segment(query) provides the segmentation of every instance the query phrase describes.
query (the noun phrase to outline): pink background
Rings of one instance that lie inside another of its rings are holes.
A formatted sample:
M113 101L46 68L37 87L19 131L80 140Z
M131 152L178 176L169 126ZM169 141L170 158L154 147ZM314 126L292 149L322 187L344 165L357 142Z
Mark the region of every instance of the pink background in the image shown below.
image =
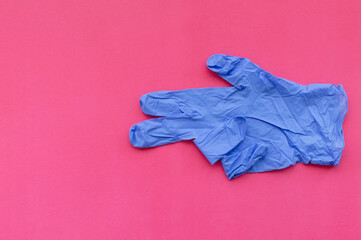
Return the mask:
M251 0L241 1L213 1L207 0L157 1L141 0L27 1L1 0L0 5L0 240L109 239L331 239L361 239L361 146L360 142L361 50L361 0L284 1ZM156 148L142 150L131 147L128 138L130 125L149 118L142 113L138 101L142 94L153 91L229 85L206 68L206 59L215 52L246 57L274 74L303 84L314 83L342 84L348 94L349 108L344 124L346 146L339 167L306 166L301 164L281 171L244 175L231 181L227 180L220 164L212 166L191 142L184 142Z

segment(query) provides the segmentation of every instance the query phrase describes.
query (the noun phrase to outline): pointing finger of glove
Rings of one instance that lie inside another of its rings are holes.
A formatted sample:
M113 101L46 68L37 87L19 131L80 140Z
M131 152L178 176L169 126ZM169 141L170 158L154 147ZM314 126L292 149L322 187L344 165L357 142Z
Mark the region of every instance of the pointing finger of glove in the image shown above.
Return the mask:
M143 112L148 115L158 116L162 116L183 115L190 117L197 117L199 114L197 110L190 103L194 97L192 97L194 91L186 90L181 91L161 91L150 93L143 95L140 99L140 105Z
M183 140L187 140L195 138L194 125L194 120L187 118L172 118L165 117L161 118L153 119L144 121L132 126L130 129L129 135L130 141L133 146L141 148L152 147L163 145Z

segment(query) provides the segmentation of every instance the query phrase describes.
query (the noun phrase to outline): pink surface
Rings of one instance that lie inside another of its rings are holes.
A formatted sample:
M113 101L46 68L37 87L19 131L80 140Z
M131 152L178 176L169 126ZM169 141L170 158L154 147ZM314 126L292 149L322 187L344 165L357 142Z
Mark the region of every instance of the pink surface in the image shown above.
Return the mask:
M340 239L361 239L361 146L360 142L361 50L361 1L326 0L318 1L190 1L103 1L99 0L75 1L9 1L0 2L0 240L109 239ZM131 147L128 138L130 125L149 118L141 112L138 101L142 94L153 91L229 85L206 68L206 59L215 52L246 57L274 74L303 84L314 83L342 84L348 94L349 108L344 124L346 146L339 167L329 167L298 165L281 171L245 175L231 181L227 180L220 164L212 166L190 141L156 148L142 150Z

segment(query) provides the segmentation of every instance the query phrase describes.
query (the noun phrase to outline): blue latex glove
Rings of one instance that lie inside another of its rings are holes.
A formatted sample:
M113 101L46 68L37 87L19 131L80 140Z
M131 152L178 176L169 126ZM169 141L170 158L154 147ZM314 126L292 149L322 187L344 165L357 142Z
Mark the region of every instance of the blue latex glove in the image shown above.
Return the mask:
M285 168L299 162L326 165L338 165L344 145L342 123L347 110L347 97L342 85L324 84L301 85L272 75L247 59L225 55L213 55L208 59L207 66L235 87L226 87L191 89L176 91L160 91L143 95L140 100L141 108L145 114L165 117L148 120L132 126L130 130L130 141L134 146L142 148L158 146L183 140L192 140L212 164L220 160L229 180L246 172L261 172Z

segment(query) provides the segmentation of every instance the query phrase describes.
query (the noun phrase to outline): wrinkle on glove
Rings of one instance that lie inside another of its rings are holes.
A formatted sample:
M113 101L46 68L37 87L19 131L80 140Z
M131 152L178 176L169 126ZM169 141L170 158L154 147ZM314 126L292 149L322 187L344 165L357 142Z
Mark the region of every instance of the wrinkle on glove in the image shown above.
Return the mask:
M183 140L192 140L212 164L220 160L229 180L247 172L261 172L282 169L298 163L328 165L338 165L344 146L342 123L347 112L347 97L342 85L324 84L301 85L282 78L275 77L247 59L225 55L218 54L210 57L207 62L208 68L233 85L235 87L222 87L191 89L176 91L159 91L143 95L140 100L141 109L145 114L162 117L141 122L131 127L129 135L131 143L136 147L142 148L159 146Z

